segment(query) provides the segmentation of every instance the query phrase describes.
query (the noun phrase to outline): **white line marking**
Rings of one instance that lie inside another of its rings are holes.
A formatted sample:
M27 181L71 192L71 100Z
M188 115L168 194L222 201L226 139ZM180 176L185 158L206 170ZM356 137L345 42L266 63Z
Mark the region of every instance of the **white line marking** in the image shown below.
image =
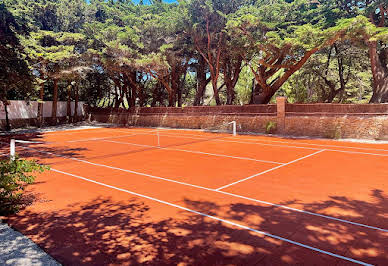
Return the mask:
M321 150L323 149L308 147L297 146L287 145L282 145L254 142L235 141L223 139L212 139L195 137L191 137L179 136L172 134L166 134L165 132L163 136L161 133L161 136L175 137L180 138L201 139L210 141L225 142L234 143L249 144L254 145L269 146L287 148L305 149L310 150ZM377 156L388 157L388 154L369 153L365 152L350 151L333 149L324 149L327 151L339 152L343 153L356 154L368 155ZM147 136L147 133L143 133L146 134Z
M324 151L326 150L321 150L311 154L297 159L282 165L280 165L262 172L256 174L243 179L237 181L226 185L216 189L214 190L218 191L223 189L234 185L248 180L258 176L262 175L280 168L291 164L307 158L315 155Z
M32 148L22 147L26 149L31 149L36 151L40 153L44 153L52 155L59 157L77 161L101 167L109 168L115 170L121 171L148 177L154 179L162 180L168 182L175 183L200 189L219 193L260 203L271 206L273 206L295 211L298 212L328 219L359 226L384 232L388 232L388 229L385 229L354 222L338 218L317 213L315 213L298 209L289 207L284 205L276 204L268 202L250 198L235 194L227 192L191 184L170 179L156 176L143 173L106 165L93 163L88 161L78 159L64 156L42 151Z
M104 127L93 127L91 128L83 128L67 129L63 129L59 131L53 130L41 130L36 132L40 134L51 135L71 135L79 133L86 133L82 131L95 131L103 129L108 129Z
M298 149L317 150L317 151L322 150L318 148L308 147L289 145L281 145L265 143L244 141L237 141L226 139L217 139L198 137L190 137L193 136L198 136L200 135L188 134L184 134L190 136L183 136L177 135L173 133L164 133L159 135L161 136L181 138L198 139L210 141L223 142L233 143L250 144L256 145L267 146L287 148L294 148ZM344 153L355 154L370 155L375 156L388 157L388 154L369 153L365 152L350 151L333 149L324 149L327 151L339 152ZM152 131L142 131L145 133L140 133L135 135L151 135ZM113 137L115 138L119 138L128 136L129 135L125 135L121 136ZM92 139L79 140L82 141L97 140L99 139ZM126 132L128 131L120 130L116 130L122 132ZM349 147L345 147L343 148L348 148L352 149ZM70 141L73 142L77 142L77 140L75 141ZM228 138L230 137L226 137L224 138ZM325 145L321 146L325 147ZM368 148L364 149L368 150ZM375 149L371 149L369 150L373 150ZM109 139L109 136L108 138L105 139ZM330 145L333 146L335 145ZM340 147L342 146L337 146Z
M183 182L177 181L170 179L156 176L148 174L130 170L120 168L116 167L92 162L80 159L61 155L57 155L53 153L44 151L41 151L37 149L29 147L22 147L20 148L34 150L39 153L42 153L52 155L58 157L72 160L92 165L111 169L125 172L148 177L150 178L162 180L179 184L207 190L214 191L213 189L203 187Z
M189 212L221 222L227 224L237 227L242 229L251 231L261 235L276 239L298 246L318 252L324 254L344 260L352 262L358 264L367 266L372 265L367 263L347 257L337 254L323 250L285 238L266 232L254 229L244 225L211 215L196 211L176 204L145 195L128 190L120 188L100 182L91 179L65 172L54 169L51 169L52 171L80 179L89 182L123 192L157 202L180 209Z
M384 151L388 151L388 149L367 148L361 147L348 146L334 145L315 144L311 143L301 142L296 143L287 141L264 140L258 139L260 140L252 139L245 139L232 137L226 136L225 138L229 140L230 138L234 139L245 140L249 140L257 142L258 141L268 142L281 143L287 143L297 145L302 144L311 146L330 147L345 148L350 149L369 150ZM183 135L195 136L200 137L204 135L192 134L187 134L187 133ZM160 130L170 131L174 131L174 130L178 131L180 129L162 129ZM168 132L164 134L169 134L169 132ZM172 136L174 133L171 132ZM144 131L147 132L149 131Z
M385 229L373 226L367 225L338 218L322 214L312 212L298 209L279 204L277 204L256 199L243 196L223 191L218 191L214 190L214 191L227 195L259 203L267 205L281 208L293 211L302 213L319 217L332 220L350 224L375 230L381 231L384 232L388 232L388 229Z
M182 149L170 148L155 146L151 145L139 144L127 142L115 141L108 140L104 140L102 141L113 143L121 144L138 146L145 147L155 148L167 150L184 152L191 153L208 155L213 156L230 158L244 160L248 160L253 161L266 163L282 165L286 163L283 163L272 161L262 160L246 157L241 157L219 154L210 153L198 151L188 150Z
M300 149L317 150L322 150L317 148L303 147L298 146L282 145L271 144L259 143L247 142L241 141L223 140L214 138L210 138L196 137L179 135L166 133L162 133L164 134L160 134L160 136L172 137L181 138L195 139L202 140L213 141L224 142L233 143L250 144L266 146L274 146L286 148L296 148ZM144 133L144 135L149 135L149 133Z
M364 152L348 151L340 150L330 149L326 149L326 151L336 152L352 154L356 154L369 155L385 157L388 157L388 154L382 154L368 153Z
M343 148L348 149L367 150L385 151L388 152L388 149L369 148L363 147L347 146L324 144L318 144L302 142L297 142L297 143L286 141L265 140L259 139L260 140L251 139L247 139L249 138L243 140L260 141L266 142L283 143L287 143L299 145L300 144L312 146L327 147ZM227 138L229 138L228 136Z
M96 141L101 140L114 139L127 137L132 136L140 135L144 135L144 133L137 133L135 134L131 134L116 136L105 137L97 138L79 139L80 140L64 141L67 142L71 143L80 142ZM151 132L147 135L152 135Z

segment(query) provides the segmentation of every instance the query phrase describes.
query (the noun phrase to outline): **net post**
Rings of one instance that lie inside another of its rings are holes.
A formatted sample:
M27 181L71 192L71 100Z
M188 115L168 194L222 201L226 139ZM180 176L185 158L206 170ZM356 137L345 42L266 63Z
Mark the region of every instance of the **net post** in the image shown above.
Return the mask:
M15 139L11 139L10 142L10 160L13 161L15 160L15 153L16 147L16 143Z
M236 136L237 134L237 130L236 121L232 121L233 129L233 136Z

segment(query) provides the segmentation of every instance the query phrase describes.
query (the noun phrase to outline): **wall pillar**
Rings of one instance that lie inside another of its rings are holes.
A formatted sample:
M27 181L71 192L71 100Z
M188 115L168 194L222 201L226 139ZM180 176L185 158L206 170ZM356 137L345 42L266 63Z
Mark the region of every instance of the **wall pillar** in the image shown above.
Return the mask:
M287 103L286 97L278 97L276 98L277 106L277 133L282 134L286 133L285 132L285 123L286 105L286 101Z

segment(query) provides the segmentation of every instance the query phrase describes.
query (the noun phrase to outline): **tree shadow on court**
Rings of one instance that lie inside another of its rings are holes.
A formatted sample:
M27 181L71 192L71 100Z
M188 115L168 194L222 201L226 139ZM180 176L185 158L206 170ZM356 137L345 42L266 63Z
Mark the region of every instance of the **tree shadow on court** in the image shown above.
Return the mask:
M118 202L108 197L99 197L90 202L73 204L57 212L35 212L27 208L17 216L9 217L9 224L31 238L56 259L65 265L104 265L108 264L143 265L285 265L320 265L351 264L349 262L326 255L268 236L203 216L152 202L145 202L137 198L130 198L125 201ZM388 261L388 233L377 230L301 213L273 206L248 203L237 199L231 204L220 205L214 202L193 200L187 197L179 205L205 214L214 216L295 241L316 248L369 263L383 265ZM355 200L345 197L333 197L328 201L305 204L305 209L320 213L324 213L331 209L345 214L335 217L384 228L388 226L388 196L381 191L375 189L371 194L373 202Z
M52 145L48 142L44 140L44 134L38 132L32 133L10 135L0 136L0 154L5 154L9 155L9 145L11 138L15 139L25 141L30 143L16 143L17 151L20 157L25 159L34 158L38 160L38 162L45 159L64 157L75 158L82 158L81 152L87 150L86 148L72 148L67 146L63 144L59 145Z

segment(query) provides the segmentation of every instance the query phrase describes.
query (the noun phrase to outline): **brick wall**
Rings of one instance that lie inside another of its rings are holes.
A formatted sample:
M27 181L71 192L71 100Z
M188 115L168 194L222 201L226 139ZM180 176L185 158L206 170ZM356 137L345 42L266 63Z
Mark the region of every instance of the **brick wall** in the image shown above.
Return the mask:
M129 126L185 128L193 129L222 128L229 122L236 121L238 131L246 133L266 133L266 125L270 122L276 122L277 126L275 133L282 135L333 138L387 139L388 139L388 104L301 104L288 104L285 98L279 97L276 104L263 105L229 106L210 106L177 108L175 107L133 108L129 110L119 109L105 109L93 108L89 110L91 120L112 123Z

